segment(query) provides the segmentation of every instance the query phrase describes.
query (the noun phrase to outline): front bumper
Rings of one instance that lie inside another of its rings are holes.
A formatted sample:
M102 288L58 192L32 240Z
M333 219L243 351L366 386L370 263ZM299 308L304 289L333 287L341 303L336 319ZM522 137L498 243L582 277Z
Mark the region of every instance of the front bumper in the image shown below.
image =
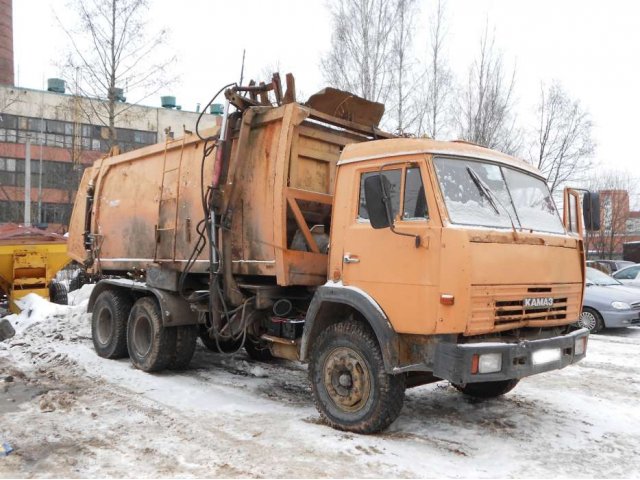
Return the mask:
M640 325L640 312L637 310L613 310L609 311L601 311L602 317L606 328L611 328L628 327L634 325Z
M462 384L517 379L551 370L560 369L577 362L584 358L586 351L579 355L575 354L576 341L588 336L588 329L581 329L571 333L546 339L525 341L517 343L496 342L486 343L439 343L436 348L433 366L433 375L456 384ZM489 353L496 353L501 354L502 360L501 370L494 373L472 373L474 356ZM549 349L560 349L560 359L540 364L535 364L532 357L535 352Z

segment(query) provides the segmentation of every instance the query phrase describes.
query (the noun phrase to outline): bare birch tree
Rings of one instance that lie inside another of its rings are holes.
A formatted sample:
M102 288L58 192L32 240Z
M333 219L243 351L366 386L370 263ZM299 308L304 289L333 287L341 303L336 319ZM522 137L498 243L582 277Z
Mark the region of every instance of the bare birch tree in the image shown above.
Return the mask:
M392 73L394 92L392 96L394 101L394 111L395 128L398 134L404 134L406 129L410 129L418 118L415 99L417 83L415 76L415 61L412 50L412 46L415 27L415 20L417 13L417 0L397 0L396 24L393 30L393 39L391 55L393 59L394 70Z
M87 118L96 119L108 128L110 145L116 142L115 120L133 105L156 93L175 77L168 68L176 62L176 55L164 55L161 49L167 38L167 31L163 29L157 32L147 32L148 10L148 0L70 0L69 7L77 16L77 25L72 29L59 20L61 27L67 35L71 45L71 53L66 63L65 76L73 83L77 83L78 93L88 100L80 103ZM126 95L136 95L126 105L122 101L121 89L126 89Z
M496 48L494 34L489 35L487 25L479 43L478 56L469 69L468 81L466 86L460 92L456 115L456 121L460 138L491 148L497 149L510 154L516 153L521 145L521 134L516 125L516 117L514 109L515 68L509 73L504 65L502 53Z
M592 123L589 113L576 100L572 100L556 80L548 87L541 86L540 97L537 108L538 121L536 129L532 134L533 139L529 152L529 162L537 167L547 179L549 187L552 193L566 182L580 180L580 176L591 167L595 145L592 135Z
M428 61L423 84L425 94L420 103L418 134L425 134L431 138L438 139L444 132L444 127L450 108L450 102L453 91L453 76L447 64L444 53L444 44L446 36L446 15L445 4L442 0L438 0L436 9L430 17L429 28Z
M321 59L321 72L330 85L356 94L368 100L386 103L392 87L394 62L392 61L393 35L397 17L397 0L332 0L329 5L333 27L333 32L330 51Z

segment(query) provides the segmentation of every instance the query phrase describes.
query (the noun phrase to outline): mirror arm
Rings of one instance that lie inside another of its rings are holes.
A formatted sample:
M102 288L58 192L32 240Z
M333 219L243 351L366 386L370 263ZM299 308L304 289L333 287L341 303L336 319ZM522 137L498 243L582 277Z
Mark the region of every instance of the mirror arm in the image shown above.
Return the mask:
M379 171L379 177L381 185L383 196L382 200L385 205L385 210L386 212L390 230L395 234L401 236L413 237L415 240L415 247L419 248L421 244L421 239L419 235L417 235L401 232L396 231L394 222L393 215L390 198L386 190L385 185L383 179L382 171Z

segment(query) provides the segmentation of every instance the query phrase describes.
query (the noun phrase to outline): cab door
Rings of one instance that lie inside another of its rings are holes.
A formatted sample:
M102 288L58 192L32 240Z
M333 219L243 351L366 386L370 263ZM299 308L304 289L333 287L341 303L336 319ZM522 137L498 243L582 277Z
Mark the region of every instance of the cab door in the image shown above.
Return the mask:
M424 156L418 160L387 163L380 171L380 166L363 166L356 169L353 179L352 208L345 226L342 257L342 280L345 285L356 287L364 291L380 305L397 332L422 334L435 332L438 300L439 256L441 229L440 219L435 208L435 199L429 185L426 161ZM392 209L395 220L395 234L390 228L374 229L370 224L364 196L364 182L366 178L381 173L389 180ZM420 237L420 245L416 246L415 236Z
M575 234L582 238L584 232L583 219L580 195L579 191L569 188L564 188L564 195L563 222L568 232Z

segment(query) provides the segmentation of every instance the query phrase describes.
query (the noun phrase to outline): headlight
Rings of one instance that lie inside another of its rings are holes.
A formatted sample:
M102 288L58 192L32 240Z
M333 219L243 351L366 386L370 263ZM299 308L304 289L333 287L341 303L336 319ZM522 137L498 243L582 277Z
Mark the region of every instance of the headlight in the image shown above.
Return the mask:
M489 353L487 354L481 354L479 357L478 372L481 374L498 372L501 371L502 363L502 353Z
M582 336L575 339L574 354L577 356L585 354L587 344L588 336Z
M624 302L615 301L611 303L611 305L612 307L617 310L626 310L631 309L631 307L628 303Z

